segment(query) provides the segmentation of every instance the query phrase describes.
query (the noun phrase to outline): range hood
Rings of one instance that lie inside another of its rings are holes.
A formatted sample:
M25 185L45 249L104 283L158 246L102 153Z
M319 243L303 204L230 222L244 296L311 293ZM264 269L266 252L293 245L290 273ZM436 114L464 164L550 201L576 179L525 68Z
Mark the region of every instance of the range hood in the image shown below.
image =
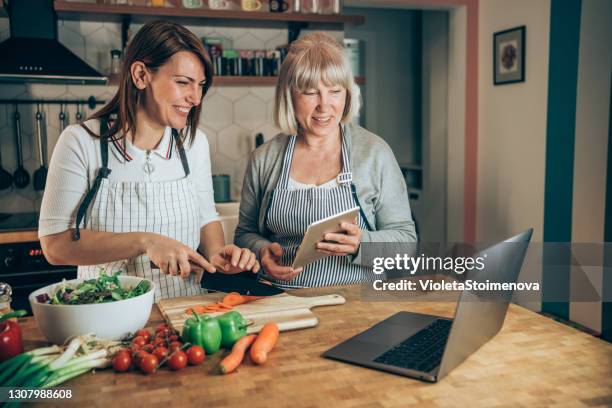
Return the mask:
M8 11L10 22L10 38L0 44L0 82L29 82L75 84L98 84L102 85L107 83L107 77L101 74L57 41L57 19L53 6L53 0L9 0Z

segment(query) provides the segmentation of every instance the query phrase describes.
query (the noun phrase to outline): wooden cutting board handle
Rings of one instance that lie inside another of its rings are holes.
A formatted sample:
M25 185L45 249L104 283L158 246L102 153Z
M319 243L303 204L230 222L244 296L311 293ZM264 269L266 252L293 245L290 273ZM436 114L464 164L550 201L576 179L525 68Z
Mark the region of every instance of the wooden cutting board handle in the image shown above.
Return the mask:
M301 298L300 296L300 300L303 301L306 307L310 308L319 306L336 305L344 304L347 301L344 297L338 294L319 296L308 298L307 297Z

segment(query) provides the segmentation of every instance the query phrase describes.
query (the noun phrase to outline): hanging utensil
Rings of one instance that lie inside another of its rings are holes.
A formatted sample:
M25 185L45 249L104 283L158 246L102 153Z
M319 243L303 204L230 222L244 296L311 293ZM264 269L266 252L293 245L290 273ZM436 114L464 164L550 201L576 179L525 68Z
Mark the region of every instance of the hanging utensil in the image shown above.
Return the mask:
M2 190L10 188L13 182L11 173L10 173L2 167L2 159L0 154L0 190Z
M43 145L44 124L40 104L38 104L36 115L36 133L38 148L40 167L35 172L33 176L33 186L35 191L40 191L44 190L46 183L47 173L47 169L45 163Z
M79 124L81 123L83 119L83 115L81 111L81 105L79 104L77 104L77 108L76 117L77 124Z
M65 128L69 125L69 122L68 113L64 111L64 104L60 104L59 122L60 124L60 134L62 133Z
M29 174L23 166L23 160L21 138L21 128L20 115L16 105L15 109L14 118L16 141L16 148L17 154L18 166L13 175L14 186L20 189L25 188L29 184L30 178Z

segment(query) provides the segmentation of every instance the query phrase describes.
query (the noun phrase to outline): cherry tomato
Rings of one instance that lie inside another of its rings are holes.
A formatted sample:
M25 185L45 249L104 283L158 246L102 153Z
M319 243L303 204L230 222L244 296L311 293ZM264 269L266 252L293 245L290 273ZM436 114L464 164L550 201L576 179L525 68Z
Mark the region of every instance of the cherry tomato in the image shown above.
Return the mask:
M143 347L147 342L144 337L140 336L136 336L132 341L132 345L133 345L139 348Z
M188 357L187 356L184 352L179 350L172 354L168 361L168 367L173 370L180 370L186 367L188 361Z
M128 371L132 363L132 359L129 353L125 352L119 352L112 358L112 366L116 372L123 372Z
M203 363L205 359L205 353L203 348L199 346L195 345L188 349L186 353L188 358L189 364L194 365L199 365Z
M145 344L142 348L142 350L144 350L150 353L153 352L153 351L155 347L153 344Z
M149 341L151 338L151 334L148 330L144 329L141 329L136 332L136 336L138 337L139 336L144 338L146 342L150 342Z
M174 341L170 343L169 348L170 352L174 352L175 351L180 350L183 345L182 343L177 341Z
M116 351L115 355L120 354L126 354L130 356L131 356L132 352L129 348L123 348Z
M168 339L171 342L177 341L179 340L179 336L177 335L170 335Z
M133 359L134 366L138 368L140 367L140 363L142 359L149 355L149 353L144 350L139 350L138 352L134 354Z
M158 347L165 347L166 345L166 341L164 338L160 337L156 337L153 341L153 346L157 348Z
M143 373L148 374L155 373L157 369L157 367L159 363L158 359L155 355L151 354L147 354L147 355L142 357L140 361L139 366L140 369Z
M163 347L158 347L153 351L153 355L155 355L161 363L168 355L169 352L167 348Z
M158 324L160 325L156 326L155 331L157 333L162 330L167 329L168 329L168 325L166 324Z

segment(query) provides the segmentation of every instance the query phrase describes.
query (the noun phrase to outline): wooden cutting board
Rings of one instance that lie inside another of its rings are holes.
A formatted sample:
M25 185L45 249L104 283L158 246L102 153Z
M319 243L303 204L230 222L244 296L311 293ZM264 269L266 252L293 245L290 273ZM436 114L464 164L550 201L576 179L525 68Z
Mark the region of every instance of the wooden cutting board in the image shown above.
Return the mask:
M233 309L239 312L248 320L252 320L253 324L249 326L248 333L257 333L265 323L272 321L278 325L280 331L284 331L317 326L318 320L310 308L318 306L337 305L346 303L345 298L336 294L312 297L298 297L284 293L278 295L266 297L249 303L237 306ZM218 292L210 294L161 300L157 304L166 321L176 330L181 331L186 319L191 317L184 311L191 307L216 302L227 294ZM209 314L216 317L224 312Z

